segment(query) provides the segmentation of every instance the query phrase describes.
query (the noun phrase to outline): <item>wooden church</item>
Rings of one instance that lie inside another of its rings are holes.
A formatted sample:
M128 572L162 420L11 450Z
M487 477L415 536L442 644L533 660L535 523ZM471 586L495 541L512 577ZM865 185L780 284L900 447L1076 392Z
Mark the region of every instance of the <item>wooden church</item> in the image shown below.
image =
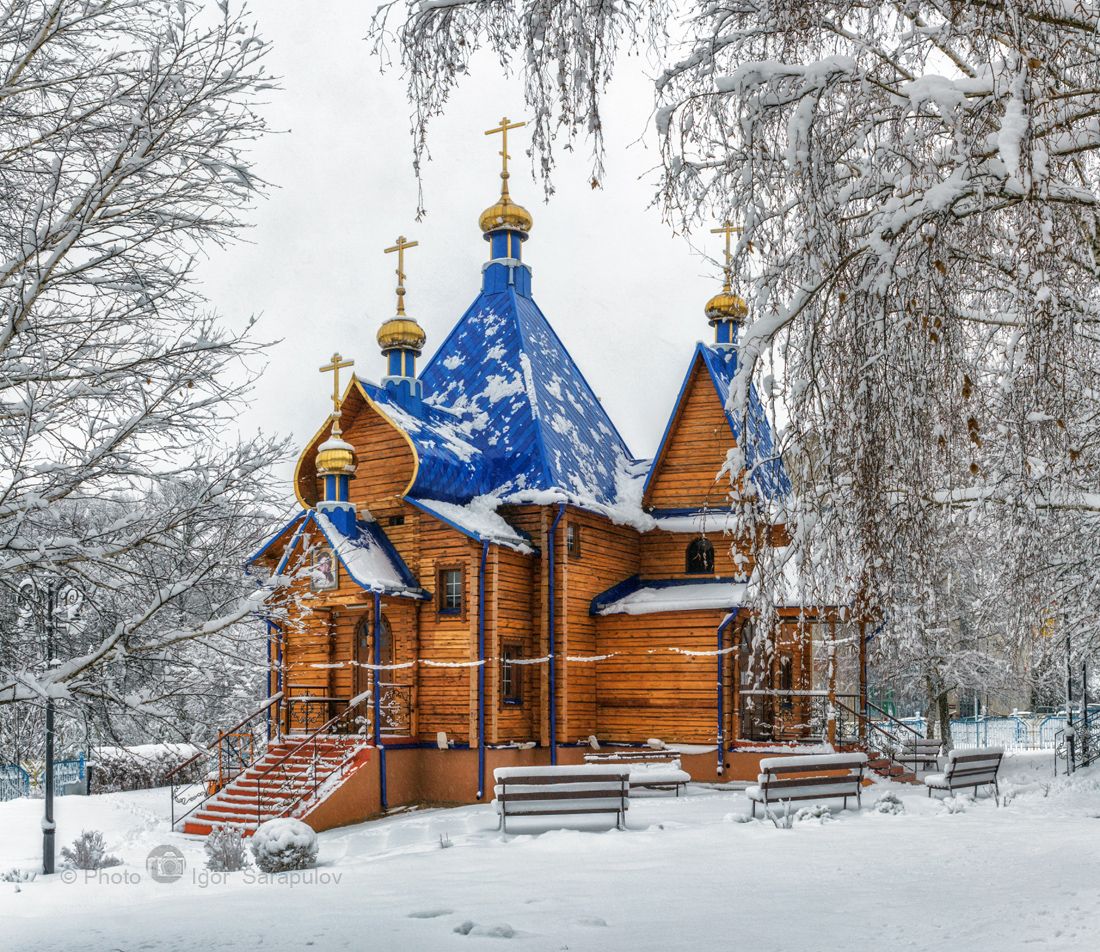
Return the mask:
M786 606L771 631L760 632L744 602L755 565L726 530L731 491L748 490L765 503L792 492L762 401L752 390L747 425L726 409L746 305L731 289L728 225L725 284L704 309L714 340L684 347L684 379L653 460L636 459L534 298L524 247L532 231L532 215L509 196L507 134L521 124L502 122L502 195L478 219L489 250L479 293L421 369L425 332L405 307L405 253L417 243L397 239L397 313L377 331L386 373L377 384L357 375L342 389L338 374L352 364L337 354L323 370L334 373L333 412L299 456L294 487L302 511L254 556L252 569L286 579L286 587L270 606L272 725L284 745L316 734L364 736L370 747L356 769L308 817L318 827L357 820L403 803L489 800L493 766L579 762L591 748L656 743L677 747L692 778L711 781L754 776L761 752L785 744L828 739L821 701L858 707L863 693L862 629L846 620L845 606ZM746 470L733 478L718 475L732 445L741 447ZM814 657L829 640L850 646L845 659ZM767 544L785 545L786 527L774 524Z

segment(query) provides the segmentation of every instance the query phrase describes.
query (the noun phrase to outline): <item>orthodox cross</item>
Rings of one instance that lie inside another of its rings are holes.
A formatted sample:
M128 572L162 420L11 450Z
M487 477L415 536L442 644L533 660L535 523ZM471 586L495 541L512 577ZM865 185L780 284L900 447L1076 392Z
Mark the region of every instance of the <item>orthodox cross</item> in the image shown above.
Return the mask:
M723 234L725 237L725 264L724 269L726 282L728 285L731 279L732 261L731 239L733 234L744 232L741 227L733 226L731 222L726 220L720 228L711 229L711 233L716 234Z
M384 250L384 253L398 252L398 263L396 271L398 282L396 291L397 295L397 316L405 317L404 302L405 289L404 282L406 276L404 270L404 256L405 250L418 246L418 241L409 242L404 236L398 236L395 245Z
M507 150L507 134L510 130L524 127L527 122L510 122L507 117L503 117L498 127L485 131L485 135L490 135L500 133L502 137L502 145L500 153L502 160L502 170L501 174L502 184L502 196L508 197L507 181L509 177L508 166L509 154Z
M320 367L319 371L323 373L328 372L333 372L333 393L332 397L333 409L331 417L334 421L334 433L339 431L338 423L341 407L341 397L339 385L339 375L340 369L353 366L354 361L343 359L341 354L337 352L332 355L330 364Z

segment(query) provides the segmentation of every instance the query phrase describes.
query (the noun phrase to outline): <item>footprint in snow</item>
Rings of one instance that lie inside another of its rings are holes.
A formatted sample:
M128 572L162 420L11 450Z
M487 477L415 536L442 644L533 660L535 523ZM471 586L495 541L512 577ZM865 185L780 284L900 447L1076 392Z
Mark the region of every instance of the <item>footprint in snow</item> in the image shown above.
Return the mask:
M421 919L430 919L444 916L454 913L451 909L440 908L438 909L430 909L414 911L408 914L408 918Z
M469 919L454 927L454 932L463 935L473 935L481 937L514 938L517 932L507 923L502 923L492 926L480 926Z
M581 925L593 927L607 927L608 925L607 921L601 917L597 916L585 916L577 919L576 922Z

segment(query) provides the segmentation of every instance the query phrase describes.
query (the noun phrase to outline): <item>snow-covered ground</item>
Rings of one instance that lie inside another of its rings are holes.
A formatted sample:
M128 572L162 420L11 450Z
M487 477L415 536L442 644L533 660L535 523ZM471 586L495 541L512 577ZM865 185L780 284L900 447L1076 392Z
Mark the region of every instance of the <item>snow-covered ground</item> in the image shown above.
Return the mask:
M534 950L726 950L829 952L864 947L900 950L1095 950L1100 926L1100 882L1096 857L1100 834L1100 769L1053 781L1049 756L1016 755L1004 768L1005 807L984 796L955 813L915 788L882 783L866 790L864 811L851 810L828 823L803 822L786 831L767 821L740 822L750 808L744 793L695 787L685 797L654 796L632 799L628 832L608 831L603 821L531 835L500 836L488 806L415 811L321 835L320 867L297 881L257 882L255 874L234 873L217 882L203 881L202 842L167 832L166 790L58 800L59 846L84 829L100 829L124 864L100 882L67 882L59 875L23 884L0 883L0 948L5 952L234 949L421 950L517 947ZM0 871L39 863L41 800L0 803ZM156 883L146 874L145 856L161 843L181 848L190 868L176 883ZM901 796L905 815L881 815L872 806L888 790Z

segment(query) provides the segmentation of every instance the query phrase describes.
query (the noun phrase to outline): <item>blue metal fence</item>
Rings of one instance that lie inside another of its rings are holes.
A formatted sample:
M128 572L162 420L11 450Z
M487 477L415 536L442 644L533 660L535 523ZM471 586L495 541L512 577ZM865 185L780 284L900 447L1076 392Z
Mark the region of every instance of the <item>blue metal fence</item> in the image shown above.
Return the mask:
M952 745L960 749L995 746L1010 750L1052 750L1057 746L1056 734L1065 727L1065 714L1055 714L1040 716L1004 715L955 718L951 721ZM923 716L898 719L922 736L927 734L927 721ZM896 731L888 722L881 725L887 730Z
M27 771L17 764L0 765L0 802L17 798L28 796L30 789L30 777Z
M85 757L82 752L77 759L73 759L54 762L54 787L55 793L61 793L60 788L71 784L83 782L85 778Z

